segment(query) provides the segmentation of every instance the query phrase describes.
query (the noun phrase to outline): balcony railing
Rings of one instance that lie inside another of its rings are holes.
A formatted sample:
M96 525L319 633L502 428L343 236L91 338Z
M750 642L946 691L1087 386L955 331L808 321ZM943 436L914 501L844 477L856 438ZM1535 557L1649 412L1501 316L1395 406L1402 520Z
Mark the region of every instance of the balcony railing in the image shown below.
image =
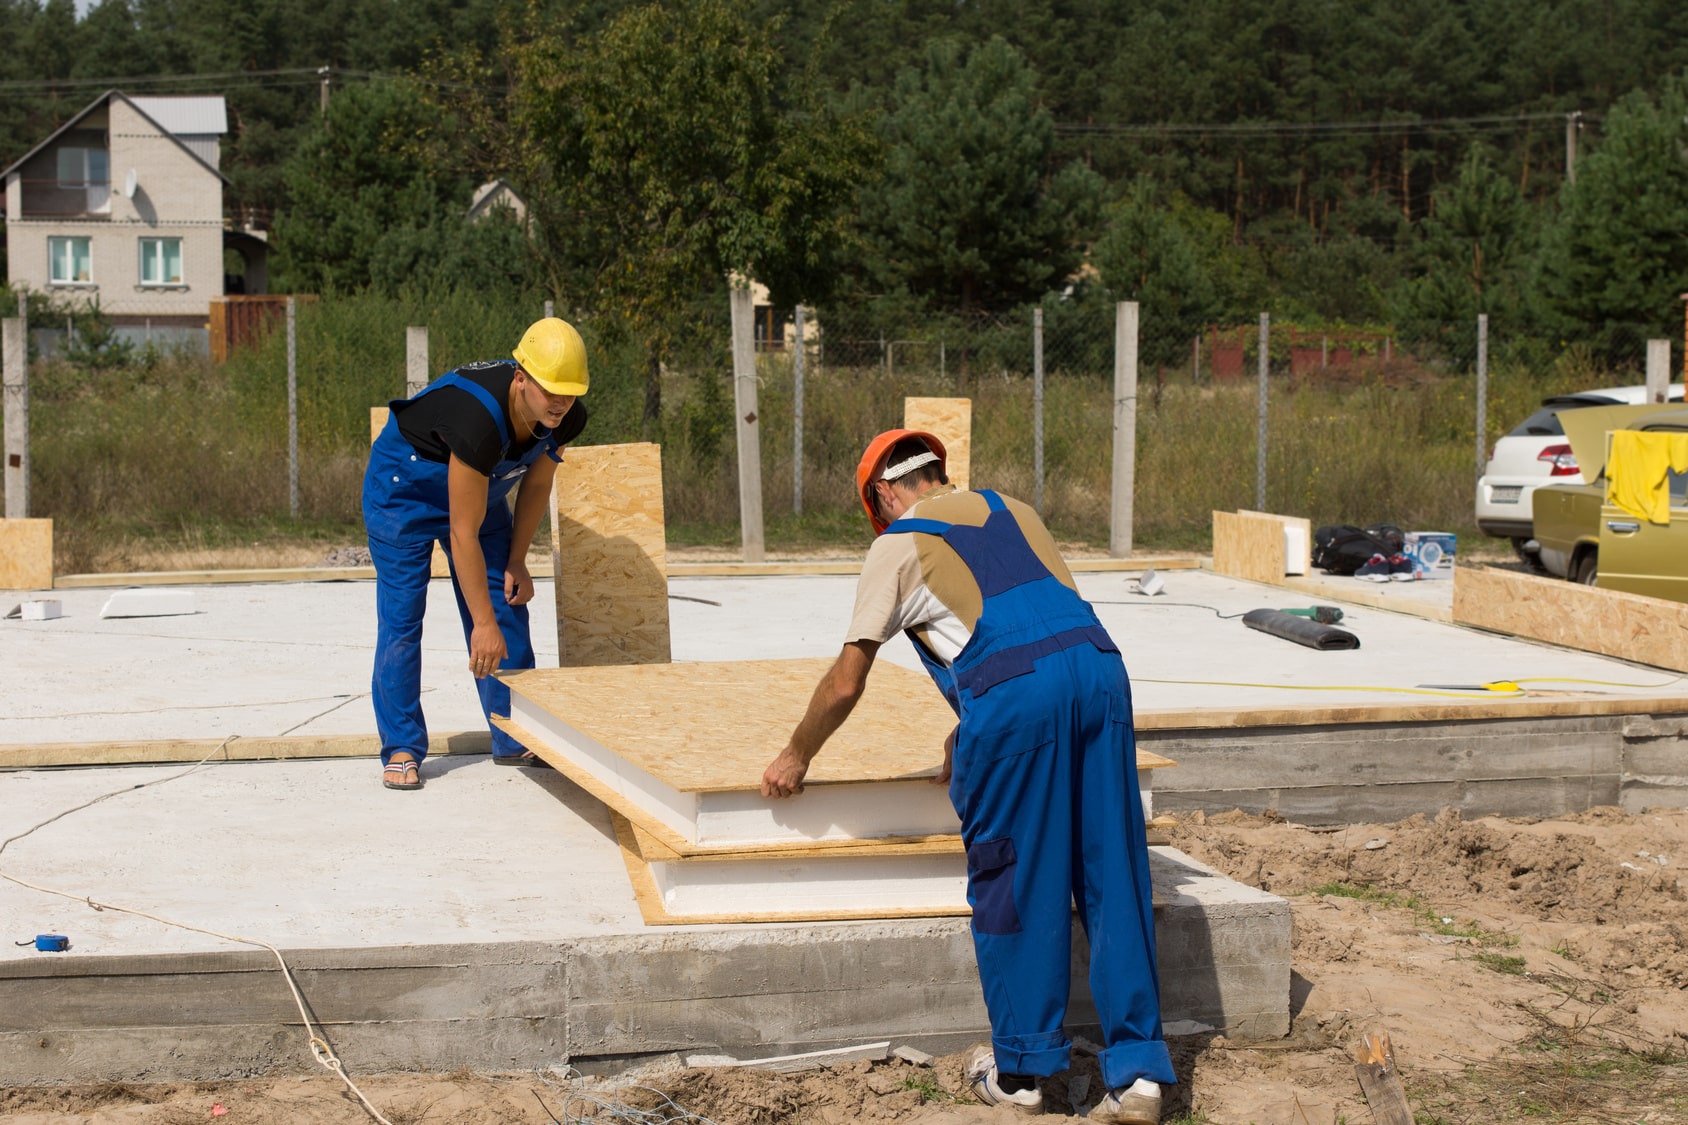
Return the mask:
M95 181L71 181L56 179L22 180L22 202L20 218L65 218L108 219L110 210L111 188L109 180Z

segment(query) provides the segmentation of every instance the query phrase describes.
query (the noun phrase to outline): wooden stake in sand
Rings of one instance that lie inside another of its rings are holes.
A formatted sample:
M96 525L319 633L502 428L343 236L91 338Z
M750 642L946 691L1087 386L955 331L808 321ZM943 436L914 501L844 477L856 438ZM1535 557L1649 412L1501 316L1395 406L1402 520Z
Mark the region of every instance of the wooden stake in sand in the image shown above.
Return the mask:
M1378 1125L1413 1125L1414 1118L1399 1076L1387 1030L1366 1031L1356 1052L1357 1061L1356 1072L1359 1082Z

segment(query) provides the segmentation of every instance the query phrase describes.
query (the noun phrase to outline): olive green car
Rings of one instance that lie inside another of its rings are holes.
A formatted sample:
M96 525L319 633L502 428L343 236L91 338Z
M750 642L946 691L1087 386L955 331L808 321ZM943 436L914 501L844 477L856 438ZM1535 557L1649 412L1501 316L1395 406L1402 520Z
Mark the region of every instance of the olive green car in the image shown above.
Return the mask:
M1533 493L1533 529L1543 570L1585 584L1688 603L1688 474L1669 474L1670 518L1668 525L1651 523L1605 502L1607 434L1615 430L1688 432L1688 410L1654 405L1593 407L1564 414L1560 418L1588 484L1541 486Z

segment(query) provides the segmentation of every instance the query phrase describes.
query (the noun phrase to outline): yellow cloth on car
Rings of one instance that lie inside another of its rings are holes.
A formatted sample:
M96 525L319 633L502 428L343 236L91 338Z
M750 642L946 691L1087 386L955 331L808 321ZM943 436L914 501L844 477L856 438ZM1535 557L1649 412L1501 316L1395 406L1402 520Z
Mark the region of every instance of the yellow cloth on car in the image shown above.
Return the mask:
M1667 524L1671 521L1667 474L1688 472L1688 433L1672 433L1619 430L1611 432L1611 445L1606 467L1606 501L1627 513L1657 524Z

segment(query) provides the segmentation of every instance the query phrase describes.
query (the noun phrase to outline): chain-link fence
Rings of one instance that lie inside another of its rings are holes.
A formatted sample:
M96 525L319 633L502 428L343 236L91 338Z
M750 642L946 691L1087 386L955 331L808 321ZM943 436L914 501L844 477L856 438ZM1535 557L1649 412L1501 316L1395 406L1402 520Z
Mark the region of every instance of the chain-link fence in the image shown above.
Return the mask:
M1476 322L1371 326L1309 325L1265 316L1265 395L1261 394L1262 321L1182 323L1143 307L1139 316L1133 540L1138 550L1206 548L1212 510L1260 507L1325 523L1388 520L1404 526L1474 534L1473 490L1487 447L1551 394L1643 382L1650 330L1617 324L1568 342L1490 325L1481 364ZM889 302L807 309L800 350L793 319L763 308L757 363L765 541L770 552L827 546L857 552L866 535L852 481L859 453L872 434L902 424L908 396L963 397L972 400L971 482L1036 503L1063 541L1100 548L1111 541L1117 305L1093 296L1053 295L1033 306L983 316L925 312ZM104 367L98 357L34 366L33 513L64 519L72 556L78 525L101 529L286 522L290 509L286 351L278 333L217 368L201 356L157 354ZM299 308L293 417L298 436L300 522L325 536L357 535L359 485L369 443L368 408L404 394L406 326L429 327L431 376L462 362L501 356L541 309L358 298L328 298ZM729 326L724 315L701 322L672 362L653 368L647 347L579 316L593 360L587 443L652 440L663 443L664 495L671 543L736 546L740 540ZM1672 341L1671 371L1683 369L1680 341Z

